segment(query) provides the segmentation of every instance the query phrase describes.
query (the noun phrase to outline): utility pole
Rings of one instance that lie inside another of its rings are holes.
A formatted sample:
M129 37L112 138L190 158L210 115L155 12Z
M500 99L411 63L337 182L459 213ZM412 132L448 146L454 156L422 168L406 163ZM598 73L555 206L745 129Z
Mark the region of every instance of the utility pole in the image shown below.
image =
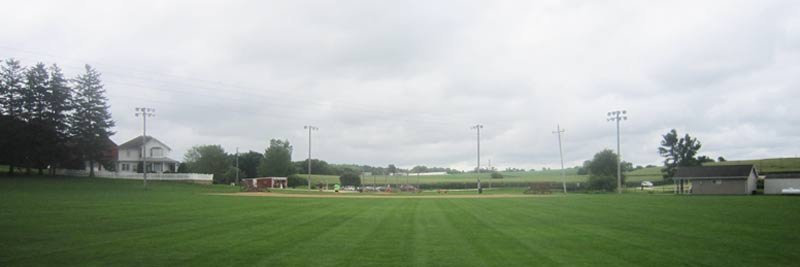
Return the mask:
M558 139L560 158L561 166L562 182L563 190L565 194L567 193L565 181L565 173L563 159L563 154L561 138L561 134L565 132L565 130L560 128L560 125L557 125L557 131L552 132L555 134L556 132L558 135Z
M314 126L307 125L303 127L305 128L303 129L308 129L308 145L309 143L308 152L308 174L307 178L308 186L308 190L311 190L311 139L311 134L312 130L318 130L318 128Z
M622 193L621 180L621 162L620 139L620 129L619 124L621 120L627 120L626 110L618 110L616 111L612 111L607 113L608 118L607 121L612 121L616 122L616 130L617 136L616 134L617 144L617 189L618 193L620 194Z
M142 107L138 107L134 109L136 110L135 115L137 117L141 116L143 119L143 124L142 147L142 158L143 166L142 164L143 176L143 185L146 190L147 186L147 153L146 144L147 140L146 129L147 117L155 117L155 109L151 108Z
M239 171L240 173L239 164L239 151L237 146L236 149L236 181L236 185L239 185Z
M480 166L480 131L483 127L483 125L479 124L476 125L470 128L472 129L476 129L477 131L477 183L478 193L481 194L482 192L481 184L480 179L480 175L481 171Z

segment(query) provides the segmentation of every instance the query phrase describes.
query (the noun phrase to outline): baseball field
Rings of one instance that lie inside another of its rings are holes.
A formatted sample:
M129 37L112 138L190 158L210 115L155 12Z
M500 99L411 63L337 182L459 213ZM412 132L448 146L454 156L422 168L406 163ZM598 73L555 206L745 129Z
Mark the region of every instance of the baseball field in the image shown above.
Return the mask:
M800 260L800 198L775 196L677 196L665 194L582 194L531 196L521 195L522 189L502 189L496 192L488 191L492 198L467 198L471 192L451 192L446 198L434 193L423 193L424 198L415 198L413 193L395 194L388 198L381 194L357 197L315 192L316 197L288 196L278 194L303 194L299 192L272 192L272 197L243 196L235 194L239 189L230 186L153 182L144 191L141 182L67 177L55 178L0 178L0 266L414 266L795 266Z

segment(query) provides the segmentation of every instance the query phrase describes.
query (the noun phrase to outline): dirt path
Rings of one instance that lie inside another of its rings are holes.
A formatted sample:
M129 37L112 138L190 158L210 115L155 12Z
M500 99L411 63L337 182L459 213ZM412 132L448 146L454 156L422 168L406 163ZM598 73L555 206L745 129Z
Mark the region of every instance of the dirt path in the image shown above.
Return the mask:
M451 198L521 198L544 197L553 196L551 195L534 195L512 194L484 194L480 195L474 194L455 194L449 195L445 194L439 195L403 195L381 194L370 194L366 195L358 194L290 194L282 193L260 192L240 192L238 193L213 193L209 195L234 196L261 197L279 197L302 198L389 198L424 199Z

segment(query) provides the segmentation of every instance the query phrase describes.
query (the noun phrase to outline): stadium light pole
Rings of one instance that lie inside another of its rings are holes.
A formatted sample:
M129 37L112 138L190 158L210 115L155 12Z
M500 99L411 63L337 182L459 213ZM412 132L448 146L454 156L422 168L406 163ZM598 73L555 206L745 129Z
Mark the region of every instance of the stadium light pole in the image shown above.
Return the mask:
M307 175L308 179L307 181L308 185L308 190L311 190L311 139L311 134L312 130L319 130L319 128L314 126L308 125L307 125L303 128L308 130L308 177Z
M482 189L480 179L480 172L481 174L480 165L480 131L484 126L480 124L476 125L470 128L472 129L476 129L477 131L477 185L478 193L482 195Z
M617 150L617 188L618 194L622 194L621 181L621 162L620 139L620 129L619 124L621 120L627 120L627 112L624 110L619 110L615 111L607 112L607 121L612 121L616 122L616 128Z
M565 132L565 130L560 128L560 125L557 125L557 131L552 132L555 134L558 134L558 139L560 158L561 168L562 180L562 184L564 193L566 194L567 192L565 181L565 174L563 158L563 152L562 147L561 134Z
M143 168L142 166L143 174L143 185L146 190L147 186L147 156L146 141L147 143L146 133L147 117L155 117L155 109L151 108L142 107L138 107L134 109L136 110L135 115L137 117L141 116L143 119L143 125L142 148L142 156Z

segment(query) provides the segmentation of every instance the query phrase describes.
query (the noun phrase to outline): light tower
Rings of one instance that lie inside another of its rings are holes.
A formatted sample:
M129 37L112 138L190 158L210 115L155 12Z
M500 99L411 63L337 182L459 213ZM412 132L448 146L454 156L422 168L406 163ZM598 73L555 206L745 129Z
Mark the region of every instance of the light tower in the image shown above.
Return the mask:
M146 146L147 138L146 133L147 117L155 117L155 109L151 108L141 107L136 107L135 110L135 116L141 116L143 120L143 124L142 147L142 159L143 183L145 190L147 187L147 160L146 162L147 152Z
M308 125L307 125L303 128L308 130L308 146L309 144L308 151L308 176L307 180L308 184L308 190L311 190L311 139L311 134L312 130L319 130L319 128L314 126Z
M616 111L612 111L607 113L607 121L612 121L616 122L617 156L617 190L620 195L622 193L621 180L621 161L620 138L620 129L619 125L621 120L627 120L627 112L624 110L618 110Z

